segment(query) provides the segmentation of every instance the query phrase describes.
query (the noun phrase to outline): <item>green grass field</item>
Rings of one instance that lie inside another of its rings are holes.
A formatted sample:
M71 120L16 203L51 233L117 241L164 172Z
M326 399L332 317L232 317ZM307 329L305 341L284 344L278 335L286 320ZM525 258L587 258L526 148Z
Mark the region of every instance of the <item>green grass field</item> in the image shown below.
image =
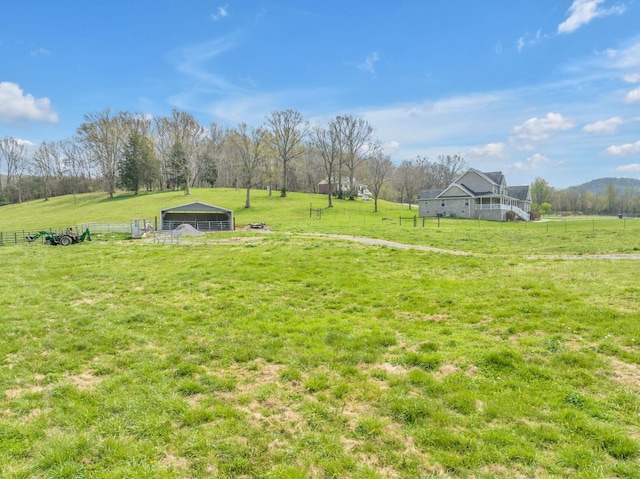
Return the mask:
M636 278L640 260L592 257L599 254L638 255L640 224L633 220L577 219L524 224L505 224L446 219L399 225L399 217L412 217L418 210L383 202L377 215L370 203L340 201L329 211L322 196L294 194L284 199L255 191L250 211L242 209L242 190L196 190L190 198L174 191L106 200L103 195L86 195L0 208L0 232L157 216L161 208L197 200L233 209L238 226L264 220L269 230L210 234L173 245L95 237L93 242L59 248L33 244L0 247L0 336L0 476L8 478L423 478L434 477L509 478L517 477L640 478L640 287ZM352 242L316 234L350 235L469 252L466 256ZM309 207L323 208L322 219L309 216Z

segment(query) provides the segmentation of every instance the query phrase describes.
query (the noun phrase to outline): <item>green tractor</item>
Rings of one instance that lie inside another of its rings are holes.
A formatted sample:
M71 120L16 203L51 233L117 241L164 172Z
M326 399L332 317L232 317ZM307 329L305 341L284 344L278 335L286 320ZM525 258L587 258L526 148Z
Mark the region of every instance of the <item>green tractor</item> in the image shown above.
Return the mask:
M44 243L48 245L58 245L67 246L71 244L84 242L86 240L91 241L91 235L88 227L81 235L75 234L71 228L67 228L66 232L63 234L47 231L41 231L32 235L26 235L25 240L30 243L41 237L44 237Z

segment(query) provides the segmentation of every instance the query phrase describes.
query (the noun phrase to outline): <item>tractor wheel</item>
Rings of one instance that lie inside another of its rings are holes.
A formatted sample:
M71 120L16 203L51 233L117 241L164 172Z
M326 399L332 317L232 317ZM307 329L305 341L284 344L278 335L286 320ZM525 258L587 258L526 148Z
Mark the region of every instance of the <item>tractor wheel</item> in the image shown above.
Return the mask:
M72 237L67 235L64 235L59 238L59 244L63 246L67 246L73 243L73 241Z

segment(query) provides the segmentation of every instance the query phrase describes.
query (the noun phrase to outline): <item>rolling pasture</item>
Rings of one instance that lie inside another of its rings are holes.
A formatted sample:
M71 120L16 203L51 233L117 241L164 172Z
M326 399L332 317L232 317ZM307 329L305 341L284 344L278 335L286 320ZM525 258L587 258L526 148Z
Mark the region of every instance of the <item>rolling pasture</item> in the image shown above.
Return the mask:
M237 231L188 238L174 245L96 234L92 242L60 248L31 243L0 247L0 476L8 478L430 478L511 478L515 477L640 478L640 284L640 219L555 219L538 223L499 224L450 218L410 221L418 209L384 202L376 215L372 203L337 201L330 211L323 196L291 193L286 199L254 191L251 210L243 210L244 191L202 189L187 197L175 191L106 199L101 193L0 207L0 231L38 230L92 222L118 222L158 216L160 209L196 200L235 210ZM350 236L467 253L463 254L351 241ZM265 231L242 228L250 222L266 222Z

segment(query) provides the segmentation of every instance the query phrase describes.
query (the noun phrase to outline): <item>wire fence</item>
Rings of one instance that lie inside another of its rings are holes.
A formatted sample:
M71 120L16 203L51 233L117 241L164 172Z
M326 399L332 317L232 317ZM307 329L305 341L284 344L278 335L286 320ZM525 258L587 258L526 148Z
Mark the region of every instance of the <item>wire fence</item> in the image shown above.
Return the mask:
M83 231L88 228L92 233L131 233L131 222L117 222L115 223L87 223L79 225L82 229L78 231Z
M569 217L545 218L539 221L522 221L506 222L484 221L463 218L449 217L420 217L416 215L407 217L402 215L395 217L388 217L382 218L382 223L386 222L404 227L440 228L475 229L481 228L521 230L545 233L558 232L585 231L601 231L640 230L640 218L626 217L595 217L591 218Z
M54 233L61 235L65 233L68 227L49 227L38 229L29 229L0 232L0 246L16 245L35 242L32 237L37 236L36 241L44 242L47 235L39 233ZM75 232L79 234L88 229L92 234L97 233L131 233L131 224L128 222L120 223L86 223L73 226Z
M494 234L498 231L509 232L526 232L530 234L550 234L578 232L619 232L623 231L640 233L640 218L628 216L548 216L536 221L496 221L478 220L452 216L442 217L435 216L423 217L411 211L389 211L374 215L367 211L331 210L325 210L321 216L314 214L314 210L310 210L309 217L314 221L318 220L337 226L341 226L365 233L366 231L375 232L381 228L387 231L400 228L404 231L411 230L436 230L449 231L454 229L461 232L484 231L488 234Z
M545 234L577 232L599 232L615 231L640 232L640 218L624 217L556 217L544 218L540 221L526 222L500 222L482 221L451 217L421 217L408 211L389 213L374 219L368 214L360 214L353 212L331 212L316 216L315 210L310 209L310 215L316 220L341 223L366 225L365 229L381 227L386 230L390 228L415 229L454 229L462 231L484 230L526 231L530 233ZM34 241L29 238L40 232L50 232L61 234L65 233L66 227L48 227L40 229L28 229L0 232L0 246L25 244ZM93 234L132 233L132 223L126 222L98 223L93 222L74 225L75 232L80 233L88 229ZM165 235L159 242L180 242L178 235ZM224 229L222 224L203 228L197 228L209 231Z

